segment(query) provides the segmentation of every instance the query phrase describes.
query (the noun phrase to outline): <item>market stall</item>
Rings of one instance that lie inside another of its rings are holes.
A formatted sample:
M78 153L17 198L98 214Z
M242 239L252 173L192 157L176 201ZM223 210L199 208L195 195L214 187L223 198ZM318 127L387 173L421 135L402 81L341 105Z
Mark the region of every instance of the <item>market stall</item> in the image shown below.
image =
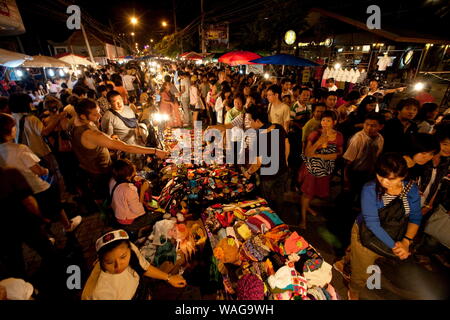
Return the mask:
M335 300L340 299L330 282L332 278L331 265L327 263L311 244L296 232L292 232L289 228L269 206L266 200L256 196L256 185L241 175L232 165L180 165L170 164L161 170L161 180L168 181L157 199L159 208L165 212L164 219L156 223L150 236L146 239L141 251L150 262L166 270L182 273L188 266L195 253L204 249L205 243L209 240L212 252L210 278L220 283L223 289L218 291L218 298L230 300L299 300Z

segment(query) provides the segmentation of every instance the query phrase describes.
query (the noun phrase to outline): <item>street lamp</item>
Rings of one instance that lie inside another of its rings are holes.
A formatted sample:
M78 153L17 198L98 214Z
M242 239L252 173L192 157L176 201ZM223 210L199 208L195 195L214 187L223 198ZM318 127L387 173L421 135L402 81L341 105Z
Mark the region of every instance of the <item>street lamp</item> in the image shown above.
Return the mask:
M167 22L166 21L162 21L162 25L163 27L167 27Z
M133 36L134 38L135 34L134 31L133 33L132 31L131 36Z
M139 22L138 21L136 17L132 17L131 19L131 23L134 25L135 25Z
M153 43L155 41L152 39L150 39L150 42Z

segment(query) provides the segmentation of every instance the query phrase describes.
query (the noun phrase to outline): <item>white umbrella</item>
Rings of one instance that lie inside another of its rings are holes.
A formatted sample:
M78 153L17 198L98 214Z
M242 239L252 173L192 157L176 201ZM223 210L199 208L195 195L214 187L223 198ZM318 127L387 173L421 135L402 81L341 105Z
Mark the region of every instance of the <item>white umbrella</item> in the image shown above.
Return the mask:
M3 49L0 49L0 65L13 68L18 66L22 64L25 60L31 60L34 59L30 56L12 51L7 50Z
M58 58L60 60L70 64L73 65L93 66L93 67L97 65L84 57L73 54L69 54L62 57Z
M70 64L67 63L55 58L46 56L39 55L37 56L33 56L33 60L24 62L21 66L22 67L35 68L59 68L70 67Z

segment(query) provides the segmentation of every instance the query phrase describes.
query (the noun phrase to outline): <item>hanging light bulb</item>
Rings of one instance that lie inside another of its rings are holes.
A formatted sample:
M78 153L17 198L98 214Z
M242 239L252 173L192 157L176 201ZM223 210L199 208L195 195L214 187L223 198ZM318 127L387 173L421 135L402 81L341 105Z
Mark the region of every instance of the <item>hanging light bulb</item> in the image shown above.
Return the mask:
M420 82L419 82L414 85L414 89L415 91L419 91L423 90L425 86L424 83Z
M17 77L19 77L19 78L23 76L23 71L19 69L20 70L18 70L15 72Z
M51 77L54 77L55 75L55 73L53 69L49 69L48 71L48 75Z
M64 77L65 73L63 69L59 69L59 73L60 77Z

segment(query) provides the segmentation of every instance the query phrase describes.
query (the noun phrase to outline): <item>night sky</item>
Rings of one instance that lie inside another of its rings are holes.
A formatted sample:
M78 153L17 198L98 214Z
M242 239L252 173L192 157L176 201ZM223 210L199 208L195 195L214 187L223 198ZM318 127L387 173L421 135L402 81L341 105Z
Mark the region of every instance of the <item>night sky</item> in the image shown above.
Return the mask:
M130 1L122 0L16 0L28 33L19 36L28 54L35 54L39 53L48 54L48 46L45 40L64 41L71 33L66 27L65 21L67 17L66 10L68 4L78 4L87 14L105 27L109 28L109 20L113 25L116 33L124 33L128 35L133 31L133 27L129 22L130 16L135 16L139 19L139 23L136 27L136 41L140 43L148 42L150 38L160 39L164 35L173 32L173 23L172 0L134 0ZM382 10L382 27L388 25L394 28L411 30L440 36L448 38L450 1L446 0L410 0L388 1L358 0L324 0L320 1L304 0L305 5L312 7L318 7L363 21L368 16L365 11L370 4L378 4ZM271 1L259 0L204 0L207 21L217 21L217 16L230 12L236 12L235 16L239 17L241 8L253 5L255 14L260 10L271 6ZM175 0L176 6L178 28L183 28L200 15L200 0ZM165 31L161 26L162 19L170 24ZM244 19L241 23L247 23ZM266 5L257 6L261 3Z

